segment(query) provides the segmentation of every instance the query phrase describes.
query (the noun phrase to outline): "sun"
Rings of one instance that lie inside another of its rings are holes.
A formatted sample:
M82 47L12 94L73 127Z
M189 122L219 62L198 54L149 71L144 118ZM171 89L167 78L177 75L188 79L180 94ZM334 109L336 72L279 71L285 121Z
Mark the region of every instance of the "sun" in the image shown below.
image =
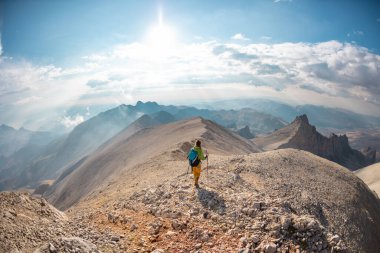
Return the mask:
M164 23L162 13L160 10L158 24L152 26L148 31L145 39L145 43L153 55L151 56L155 56L162 57L169 56L173 51L177 44L177 38L175 30L170 26Z
M170 27L163 24L159 24L151 28L148 35L148 43L152 46L159 48L164 48L172 46L176 42L176 38L174 30L170 28Z

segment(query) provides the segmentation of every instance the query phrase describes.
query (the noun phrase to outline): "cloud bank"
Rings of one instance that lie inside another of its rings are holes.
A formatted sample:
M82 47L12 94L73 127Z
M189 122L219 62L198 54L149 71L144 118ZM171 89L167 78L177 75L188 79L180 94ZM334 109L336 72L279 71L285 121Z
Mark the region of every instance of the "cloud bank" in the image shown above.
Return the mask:
M68 69L52 65L44 66L35 65L30 62L1 57L0 64L0 122L22 125L28 122L35 127L42 123L37 117L49 117L69 127L81 122L81 117L87 115L63 115L67 108L71 106L115 105L123 103L133 103L139 100L154 100L165 103L181 103L186 104L203 100L266 96L290 100L300 103L310 103L336 107L342 107L365 113L375 113L380 106L380 56L355 44L332 41L316 43L247 44L242 34L235 34L235 43L223 43L216 41L188 44L179 44L158 52L156 48L140 43L134 43L118 45L109 50L82 57L82 61Z

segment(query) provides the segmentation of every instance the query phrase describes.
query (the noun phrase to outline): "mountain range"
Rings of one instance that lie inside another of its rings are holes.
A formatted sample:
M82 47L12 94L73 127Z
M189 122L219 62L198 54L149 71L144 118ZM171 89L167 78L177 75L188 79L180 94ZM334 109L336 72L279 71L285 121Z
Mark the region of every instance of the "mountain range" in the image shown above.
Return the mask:
M251 108L257 111L266 113L282 119L287 122L291 122L296 116L306 114L310 119L310 123L316 126L317 129L324 128L329 128L349 130L362 129L378 129L380 125L380 117L361 114L340 108L335 108L313 105L293 105L269 99L264 99L257 98L253 99L242 99L218 101L208 103L207 107L212 110L225 109L233 109L238 110L244 108Z
M142 129L193 117L201 116L217 123L237 133L245 138L251 138L256 134L260 135L284 128L280 133L289 129L294 129L294 126L285 127L286 122L278 118L247 108L236 110L212 110L181 106L166 106L151 102L144 103L139 101L135 106L129 105L122 105L99 114L80 124L69 133L60 137L52 138L53 134L41 132L34 133L23 129L17 130L29 134L27 139L21 133L19 140L25 140L16 142L14 149L20 148L10 156L0 156L0 189L35 188L44 180L56 179L65 171L72 169L84 157L89 155L124 129L131 125L128 131L130 136ZM364 158L361 153L350 148L345 137L340 137L330 143L330 149L317 151L313 149L316 143L309 143L308 146L290 145L289 147L300 148L337 162L351 169L356 169L364 166L373 161L369 158ZM8 135L3 134L3 147L9 146L11 138L17 131L8 127L2 126L3 133L13 133ZM331 147L337 143L345 143L345 148L340 151L339 157L334 155ZM356 159L345 161L347 153ZM269 140L258 137L255 141L261 145L260 140ZM307 139L311 136L302 136L298 139ZM324 139L319 134L318 139ZM33 144L38 140L39 145ZM312 136L317 134L314 128L314 132ZM26 139L31 140L26 143Z
M262 132L271 131L286 124L283 120L263 113L259 113L250 109L244 109L237 111L220 111L202 110L190 107L176 106L166 106L160 105L154 102L148 102L144 103L139 101L135 106L129 105L122 105L101 113L76 126L71 132L54 140L47 145L42 145L38 147L28 148L31 146L25 146L22 150L7 157L5 156L0 158L0 190L25 187L28 188L34 188L43 180L56 178L65 170L87 155L94 151L101 145L143 115L153 115L150 123L145 122L144 126L148 127L158 124L168 123L174 121L199 116L203 116L208 119L213 119L224 126L236 131L238 127L250 126L253 131Z
M36 132L25 129L26 128L15 129L9 126L2 124L4 125L0 125L0 157L6 157L11 155L26 146L40 146L45 145L51 141L56 138L56 134L49 132Z

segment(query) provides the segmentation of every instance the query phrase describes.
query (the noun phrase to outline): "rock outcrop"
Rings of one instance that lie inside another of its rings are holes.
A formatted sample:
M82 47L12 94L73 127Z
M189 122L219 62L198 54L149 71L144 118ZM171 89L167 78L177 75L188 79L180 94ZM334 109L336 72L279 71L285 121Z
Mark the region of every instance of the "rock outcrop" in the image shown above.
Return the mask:
M249 126L245 126L245 127L238 130L237 133L241 136L247 139L251 139L255 137L250 130Z
M12 192L0 192L0 252L14 253L19 252L48 253L71 252L80 252L95 253L104 252L103 249L107 252L114 252L106 249L114 247L116 235L105 231L94 230L90 224L84 222L83 217L75 215L71 217L50 205L45 199L32 196L28 193ZM119 252L124 252L123 247L119 247Z
M66 227L68 220L66 215L53 207L44 199L33 197L26 193L0 192L0 252L33 252L33 249L56 237L64 236L67 234Z
M375 149L371 147L367 147L360 150L360 151L366 158L366 160L368 164L372 164L376 162L377 157L377 153L376 149Z
M264 149L269 150L287 148L294 148L308 151L319 156L335 162L351 170L355 170L366 166L374 162L373 156L372 152L366 156L359 151L351 148L346 135L336 135L332 133L330 137L326 137L319 133L314 126L310 125L306 115L302 115L297 117L290 125L278 130L267 136L254 139L254 142Z

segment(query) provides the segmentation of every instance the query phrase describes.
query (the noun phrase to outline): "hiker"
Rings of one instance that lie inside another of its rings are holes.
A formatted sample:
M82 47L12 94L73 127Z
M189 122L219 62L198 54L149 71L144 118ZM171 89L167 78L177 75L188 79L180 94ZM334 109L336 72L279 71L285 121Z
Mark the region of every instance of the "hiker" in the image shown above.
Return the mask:
M201 161L207 159L207 153L204 157L203 151L201 147L201 141L199 140L197 140L194 147L191 149L188 156L190 164L190 167L191 165L194 176L194 184L196 188L200 188L199 187L198 181L200 176L201 170Z

